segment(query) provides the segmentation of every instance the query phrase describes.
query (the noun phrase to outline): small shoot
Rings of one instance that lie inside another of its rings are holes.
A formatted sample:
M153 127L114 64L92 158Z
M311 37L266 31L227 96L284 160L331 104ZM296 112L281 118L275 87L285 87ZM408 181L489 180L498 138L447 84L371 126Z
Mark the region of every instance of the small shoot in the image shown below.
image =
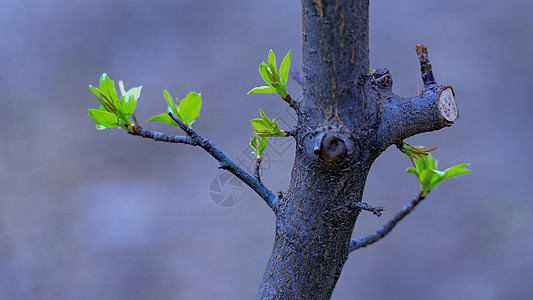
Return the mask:
M252 152L256 157L256 159L260 161L261 160L267 145L267 137L259 137L254 135L250 141L250 144L249 144L253 151Z
M198 119L201 108L202 102L200 94L195 92L191 92L183 99L181 101L177 97L175 101L168 91L164 89L163 95L168 105L167 110L172 113L180 120L189 127ZM172 126L178 126L167 113L164 113L159 115L151 117L147 122L162 122L168 124Z
M134 112L143 86L135 87L127 91L125 90L123 82L119 80L119 88L121 95L119 99L115 87L115 82L108 77L106 73L103 73L100 79L99 87L97 88L91 85L89 87L99 100L102 105L99 109L89 109L89 116L96 122L97 130L102 130L108 128L121 127L129 131L131 130L132 121L130 120L130 116L135 120Z
M437 170L437 162L429 153L423 157L419 157L415 158L416 162L415 164L415 168L408 168L405 172L414 174L418 178L421 188L421 195L425 197L427 194L439 184L448 179L464 174L470 173L471 170L464 168L470 164L460 164L449 168L443 171Z
M261 118L258 118L250 120L255 135L261 137L285 137L289 135L286 131L280 130L278 122L275 119L271 120L266 116L262 110L260 112Z
M278 70L275 53L270 49L267 62L268 63L262 62L259 67L260 74L267 85L265 86L255 87L246 94L249 95L263 93L270 93L279 94L284 100L290 99L289 95L286 88L290 66L292 50L289 50L287 54L284 58Z
M438 148L438 147L429 148L421 146L412 146L404 142L403 142L401 146L399 146L400 151L401 151L408 156L413 166L416 167L415 163L415 159L416 160L420 159L425 160L424 156L428 156L430 152Z

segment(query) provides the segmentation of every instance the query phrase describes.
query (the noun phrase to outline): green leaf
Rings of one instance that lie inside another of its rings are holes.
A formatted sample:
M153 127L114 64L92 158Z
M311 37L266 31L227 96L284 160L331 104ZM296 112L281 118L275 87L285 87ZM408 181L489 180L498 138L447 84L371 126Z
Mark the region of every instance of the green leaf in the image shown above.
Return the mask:
M268 140L267 138L263 137L260 142L259 149L260 154L261 152L261 156L263 155L264 151L266 148Z
M272 84L272 80L271 78L272 74L270 72L269 68L267 64L263 62L263 63L260 64L259 69L261 77L262 77L266 84L270 85Z
M288 75L290 67L291 57L292 50L289 50L289 51L285 57L284 58L280 66L279 73L281 81L281 83L285 85L287 83L288 79Z
M464 174L471 173L471 170L464 168L470 165L468 164L464 163L466 164L462 164L451 167L445 170L444 169L446 179L458 176Z
M103 104L105 100L101 91L97 88L91 85L89 85L89 87L91 90L96 96L102 104Z
M276 57L272 49L269 51L268 58L268 64L270 68L271 73L276 77L279 77L277 69Z
M252 119L250 121L254 131L258 133L269 133L271 130L271 126L262 119Z
M97 127L99 130L107 128L112 128L117 126L118 124L118 120L116 115L110 112L94 109L89 109L89 116L96 122L98 126Z
M256 87L251 90L246 94L248 95L264 93L277 93L277 90L274 88L270 86L259 86L261 87Z
M109 85L110 80L106 73L103 73L100 78L99 86L99 90L103 92L107 92L108 88L108 83Z
M137 100L140 98L140 94L142 90L143 87L142 86L134 87L127 91L125 90L123 81L119 81L119 89L121 93L121 96L123 96L127 99L129 99L132 95L134 99Z
M255 154L257 159L261 159L264 153L265 147L266 149L268 138L264 137L259 138L258 136L254 136L250 141L249 145L254 150L251 152Z
M183 123L190 127L194 121L198 118L202 103L201 95L195 92L190 92L184 99L180 101L179 106L179 114Z
M176 124L168 114L164 113L159 115L151 117L147 122L149 123L152 122L160 122L165 123L172 126L178 126L178 124Z
M178 104L176 104L176 103L170 94L167 90L164 90L163 93L165 99L168 105L168 111L171 112L179 118L181 119L180 115L179 114ZM178 100L179 102L179 99Z
M116 92L114 80L110 80L107 84L107 88L108 88L107 92L108 98L112 100L113 105L115 105L115 106L119 103L119 99Z
M419 174L417 170L413 168L410 168L406 169L407 174L408 173L411 173L416 175L418 178L418 174Z
M124 115L125 115L129 117L134 111L136 107L137 102L133 95L129 95L131 96L128 98L125 97L127 96L122 96L120 100L120 101L122 105Z
M424 192L428 192L432 190L434 187L433 181L437 180L438 179L438 175L433 171L435 170L427 169L426 170L422 170L419 174L419 180L421 187Z
M262 110L260 108L260 114L265 123L270 125L271 128L272 125L272 121L270 121L270 120Z

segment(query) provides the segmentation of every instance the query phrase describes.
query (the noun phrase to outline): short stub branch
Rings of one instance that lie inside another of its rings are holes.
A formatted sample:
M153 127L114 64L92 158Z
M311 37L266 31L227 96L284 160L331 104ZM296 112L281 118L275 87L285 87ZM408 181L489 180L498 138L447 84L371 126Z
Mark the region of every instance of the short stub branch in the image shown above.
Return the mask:
M428 57L428 54L427 47L423 45L416 45L416 50L418 58L420 63L422 79L426 88L428 87L436 84L436 80L435 79L432 71L432 67Z

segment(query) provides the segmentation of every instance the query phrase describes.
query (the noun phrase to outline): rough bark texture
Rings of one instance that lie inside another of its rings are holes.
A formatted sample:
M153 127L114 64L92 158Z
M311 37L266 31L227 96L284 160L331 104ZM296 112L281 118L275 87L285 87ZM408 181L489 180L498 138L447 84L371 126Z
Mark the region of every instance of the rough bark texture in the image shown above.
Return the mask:
M290 185L276 212L276 234L274 246L257 299L329 299L348 256L350 241L359 210L353 208L350 204L361 201L364 186L369 169L378 155L388 147L412 135L449 126L453 121L443 117L443 109L439 102L444 90L448 96L452 88L435 85L427 86L421 95L411 98L403 98L391 93L392 79L387 69L374 73L371 78L369 73L368 38L368 22L369 0L302 0L303 44L304 98L298 111L298 121L295 134L296 142L296 155Z

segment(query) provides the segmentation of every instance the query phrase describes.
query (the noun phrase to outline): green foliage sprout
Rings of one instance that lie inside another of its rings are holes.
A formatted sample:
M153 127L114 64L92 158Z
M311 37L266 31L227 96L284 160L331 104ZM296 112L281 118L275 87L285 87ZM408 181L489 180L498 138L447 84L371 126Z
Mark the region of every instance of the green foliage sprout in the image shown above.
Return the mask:
M199 117L199 113L201 109L202 103L201 94L194 92L190 92L185 98L180 101L178 97L174 100L167 90L164 90L163 95L168 105L167 111L172 113L185 124L190 127L195 121ZM178 126L167 113L164 113L159 115L151 117L147 122L162 122L172 126Z
M263 62L260 64L259 69L261 75L264 81L267 85L265 86L255 87L246 94L249 95L263 93L270 93L279 94L283 99L287 99L288 95L286 87L290 67L291 57L292 50L289 50L287 54L284 58L278 70L275 53L270 49L268 56L267 63Z
M267 145L267 137L259 137L254 135L250 141L249 146L253 149L252 153L256 156L256 159L261 160Z
M421 193L424 197L439 184L448 179L464 174L470 173L471 171L465 168L470 164L461 164L448 168L443 171L437 170L437 161L428 152L426 155L414 156L413 157L408 155L409 158L415 160L415 168L408 168L405 172L414 174L418 178L421 188ZM419 149L433 149L431 148L416 147Z
M258 118L250 120L255 135L261 137L284 137L289 136L287 132L279 129L279 125L276 119L270 120L262 110L260 111L261 118Z
M121 94L120 99L117 95L115 87L115 82L108 77L106 73L103 73L100 79L99 87L97 88L91 85L89 87L99 100L102 105L99 109L89 109L89 116L96 122L97 130L102 130L107 128L122 127L128 131L132 123L130 118L133 114L143 86L136 87L126 91L123 82L119 80L119 87Z

